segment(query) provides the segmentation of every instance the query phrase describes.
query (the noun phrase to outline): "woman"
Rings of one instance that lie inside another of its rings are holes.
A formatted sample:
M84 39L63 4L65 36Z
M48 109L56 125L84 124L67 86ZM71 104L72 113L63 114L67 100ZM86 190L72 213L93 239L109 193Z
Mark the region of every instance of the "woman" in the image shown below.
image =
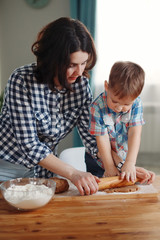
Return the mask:
M44 27L38 35L37 40L32 46L32 50L36 58L36 62L19 68L14 71L9 80L6 88L4 101L0 118L0 162L1 166L0 179L2 181L17 177L43 177L47 178L52 177L55 173L64 177L72 181L78 189L81 195L97 193L99 179L90 173L77 170L57 158L56 148L61 140L76 126L77 126L82 139L87 151L94 151L95 139L88 134L88 116L89 106L92 100L92 96L88 81L88 71L92 69L96 62L96 53L94 43L90 34L84 25L77 20L66 18L60 18Z

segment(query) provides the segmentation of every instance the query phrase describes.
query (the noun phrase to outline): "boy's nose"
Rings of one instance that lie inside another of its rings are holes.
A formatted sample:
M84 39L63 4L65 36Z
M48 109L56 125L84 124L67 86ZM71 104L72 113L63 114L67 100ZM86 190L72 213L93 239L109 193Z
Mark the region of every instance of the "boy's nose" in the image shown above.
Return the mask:
M116 107L116 111L120 112L122 110L122 106L121 105L117 105Z
M120 112L122 111L122 108L116 108L117 111Z

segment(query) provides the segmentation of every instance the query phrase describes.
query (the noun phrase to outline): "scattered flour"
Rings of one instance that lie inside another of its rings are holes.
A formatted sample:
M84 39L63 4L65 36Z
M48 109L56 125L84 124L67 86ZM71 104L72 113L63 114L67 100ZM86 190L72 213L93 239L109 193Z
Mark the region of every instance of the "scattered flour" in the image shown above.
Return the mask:
M22 209L34 209L43 206L49 202L53 195L53 190L44 185L39 185L27 184L23 186L16 186L14 185L9 187L6 191L4 195L5 198L9 203L15 207Z

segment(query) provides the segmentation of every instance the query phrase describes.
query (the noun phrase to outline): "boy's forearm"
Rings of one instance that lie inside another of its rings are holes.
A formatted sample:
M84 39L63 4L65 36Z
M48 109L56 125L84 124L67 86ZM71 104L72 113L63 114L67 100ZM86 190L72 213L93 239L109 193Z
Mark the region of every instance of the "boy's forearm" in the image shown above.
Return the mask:
M106 136L98 136L96 137L97 143L98 151L100 155L100 157L103 162L105 168L106 170L109 166L114 165L114 163L111 152L111 148L110 144L109 137L105 135Z
M117 153L115 151L111 150L112 156L113 159L116 166L120 163L123 159L119 157Z
M142 126L134 126L136 127L132 127L129 129L128 136L128 154L127 152L126 162L128 161L134 165L136 164L137 156L139 151L141 139Z

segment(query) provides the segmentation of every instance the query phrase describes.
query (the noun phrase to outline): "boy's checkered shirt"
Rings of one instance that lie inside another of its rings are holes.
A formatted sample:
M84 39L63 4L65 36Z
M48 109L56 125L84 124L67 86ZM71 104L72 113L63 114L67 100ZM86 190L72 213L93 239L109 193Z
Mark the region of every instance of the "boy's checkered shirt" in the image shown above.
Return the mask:
M114 151L125 161L127 152L128 150L128 131L130 127L135 126L142 125L145 123L143 119L143 111L142 102L140 98L141 97L137 97L134 102L129 112L123 113L124 112L117 113L108 108L107 103L107 92L105 91L98 96L91 105L90 110L89 132L93 135L95 136L99 136L107 134L109 135L111 146ZM99 159L97 159L97 163L102 167L103 167L103 162Z

